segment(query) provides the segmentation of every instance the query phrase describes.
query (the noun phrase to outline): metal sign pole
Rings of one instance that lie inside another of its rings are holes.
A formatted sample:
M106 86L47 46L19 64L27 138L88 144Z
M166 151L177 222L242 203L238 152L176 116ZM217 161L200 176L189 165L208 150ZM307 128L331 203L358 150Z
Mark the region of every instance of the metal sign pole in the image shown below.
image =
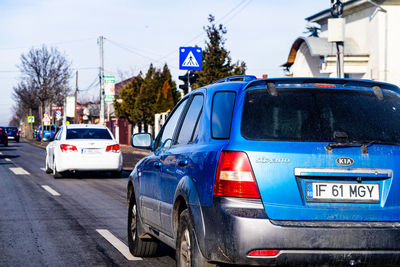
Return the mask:
M188 80L187 78L188 84L188 93L190 93L192 88L191 89L190 76L190 71L188 71L187 74Z
M104 68L103 49L103 36L100 36L100 108L99 123L103 125L104 123Z

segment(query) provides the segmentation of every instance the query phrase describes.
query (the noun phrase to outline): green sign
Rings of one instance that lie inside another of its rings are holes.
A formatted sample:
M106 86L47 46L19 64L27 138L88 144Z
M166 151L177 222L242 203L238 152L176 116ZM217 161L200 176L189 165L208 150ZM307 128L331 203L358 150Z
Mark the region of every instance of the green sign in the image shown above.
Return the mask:
M105 98L105 102L113 102L113 101L115 97L115 77L113 76L104 76L104 82Z
M113 102L115 97L114 95L105 95L105 102Z

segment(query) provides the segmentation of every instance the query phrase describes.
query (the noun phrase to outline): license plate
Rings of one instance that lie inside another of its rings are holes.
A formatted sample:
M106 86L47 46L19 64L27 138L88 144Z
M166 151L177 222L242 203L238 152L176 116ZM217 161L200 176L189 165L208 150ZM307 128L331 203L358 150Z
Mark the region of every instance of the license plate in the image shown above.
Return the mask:
M95 154L99 154L101 153L100 149L86 148L87 149L82 149L82 154L89 154L93 155Z
M306 182L306 198L307 202L330 202L363 203L380 203L380 195L379 184L367 183L342 183L320 182Z

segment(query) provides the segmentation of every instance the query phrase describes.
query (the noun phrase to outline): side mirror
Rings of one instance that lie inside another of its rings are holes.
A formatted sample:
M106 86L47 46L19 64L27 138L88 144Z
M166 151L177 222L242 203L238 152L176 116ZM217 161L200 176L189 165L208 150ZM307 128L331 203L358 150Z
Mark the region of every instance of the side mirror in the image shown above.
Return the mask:
M136 148L145 149L151 150L153 146L153 142L152 135L149 133L136 133L138 134L133 134L131 137L131 146Z

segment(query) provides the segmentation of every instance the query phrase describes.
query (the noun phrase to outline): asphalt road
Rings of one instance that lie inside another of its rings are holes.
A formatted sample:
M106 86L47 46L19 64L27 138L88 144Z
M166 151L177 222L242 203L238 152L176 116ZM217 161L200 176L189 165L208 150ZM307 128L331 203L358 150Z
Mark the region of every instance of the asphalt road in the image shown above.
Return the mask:
M150 258L134 258L127 250L127 213L126 190L128 172L124 171L124 178L113 178L95 173L80 175L60 179L56 179L44 172L45 156L45 150L27 143L16 143L11 141L8 148L0 145L0 266L175 266L174 251L163 244L158 253L158 257Z

